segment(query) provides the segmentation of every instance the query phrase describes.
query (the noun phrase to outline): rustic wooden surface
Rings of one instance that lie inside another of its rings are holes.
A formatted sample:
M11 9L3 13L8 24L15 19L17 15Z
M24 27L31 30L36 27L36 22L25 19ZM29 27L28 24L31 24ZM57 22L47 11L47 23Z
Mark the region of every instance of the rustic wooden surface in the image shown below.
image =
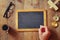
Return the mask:
M7 21L10 28L8 35L8 40L39 40L39 37L38 32L18 32L14 29L16 29L15 26L15 12L13 13L11 17L7 20L8 19L3 18L3 15L7 7L9 2L11 1L7 0L0 0L0 33L1 37L0 35L1 40L5 40L5 36L6 38L5 33L6 35L5 31L2 30L2 26L5 24L7 24ZM40 9L46 9L47 13L47 21L48 19L47 23L48 27L50 30L52 35L50 36L49 40L60 40L60 21L60 19L58 23L59 25L57 28L53 28L51 25L52 20L53 22L52 17L56 12L51 9L49 9L49 5L47 4L47 0L40 0ZM15 6L15 11L19 9L21 10L22 9L30 9L28 8L33 9L35 9L29 4L27 4L29 3L25 0L25 4L26 2L25 6L29 6L25 8L23 3L21 3L16 0L15 0L16 8ZM60 12L58 12L56 13L59 14L60 17Z

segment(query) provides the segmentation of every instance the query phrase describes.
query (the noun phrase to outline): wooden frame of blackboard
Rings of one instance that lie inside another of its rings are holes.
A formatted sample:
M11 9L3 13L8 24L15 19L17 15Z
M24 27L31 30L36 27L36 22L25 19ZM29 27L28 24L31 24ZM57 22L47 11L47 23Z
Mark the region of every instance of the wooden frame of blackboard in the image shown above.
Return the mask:
M41 12L41 11L45 14L43 15L44 17L44 26L48 25L46 23L46 10L42 9L30 9L32 10L28 9L30 10L16 10L16 30L19 31L23 32L24 31L28 31L26 32L33 31L38 31L39 28L30 28L26 29L22 28L23 29L20 28L19 30L18 25L18 12L35 12L33 11Z

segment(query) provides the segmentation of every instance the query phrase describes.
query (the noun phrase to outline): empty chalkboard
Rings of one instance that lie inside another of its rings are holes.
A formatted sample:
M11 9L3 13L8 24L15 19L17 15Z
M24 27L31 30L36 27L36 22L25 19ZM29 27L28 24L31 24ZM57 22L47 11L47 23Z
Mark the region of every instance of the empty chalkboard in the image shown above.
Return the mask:
M17 23L18 27L16 28L20 30L21 29L25 30L24 29L26 30L27 29L36 29L40 28L40 25L46 25L44 24L46 20L45 18L47 17L45 17L47 15L43 12L45 11L18 11L16 15L17 15L17 21L18 19ZM45 16L44 16L44 15L45 15Z

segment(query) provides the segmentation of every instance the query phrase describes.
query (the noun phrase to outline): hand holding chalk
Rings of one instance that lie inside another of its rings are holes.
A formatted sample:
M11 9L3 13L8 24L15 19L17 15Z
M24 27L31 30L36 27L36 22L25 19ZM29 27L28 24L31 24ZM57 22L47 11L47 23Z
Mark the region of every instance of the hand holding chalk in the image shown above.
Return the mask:
M47 27L45 26L40 26L39 31L39 36L40 40L48 40L48 38L50 35L50 33Z

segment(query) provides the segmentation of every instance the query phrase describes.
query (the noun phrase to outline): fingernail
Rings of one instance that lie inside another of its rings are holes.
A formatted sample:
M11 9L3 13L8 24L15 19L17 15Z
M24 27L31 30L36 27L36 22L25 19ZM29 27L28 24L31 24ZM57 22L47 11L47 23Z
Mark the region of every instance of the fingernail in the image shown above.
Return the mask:
M45 32L45 28L43 28L42 27L41 32Z

